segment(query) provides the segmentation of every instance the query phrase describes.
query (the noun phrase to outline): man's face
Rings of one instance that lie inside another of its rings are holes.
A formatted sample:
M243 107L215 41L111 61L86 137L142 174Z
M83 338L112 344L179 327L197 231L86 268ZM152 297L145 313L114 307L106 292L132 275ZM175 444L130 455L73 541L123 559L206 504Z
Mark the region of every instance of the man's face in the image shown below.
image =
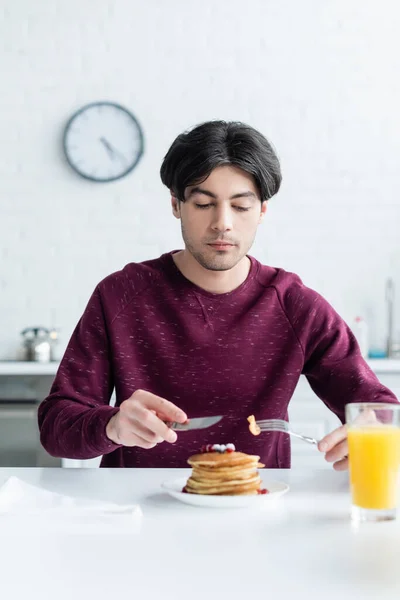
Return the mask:
M173 214L181 220L182 235L186 248L202 267L214 271L225 271L233 268L248 252L253 243L257 228L267 209L267 201L261 202L257 188L251 176L237 167L227 166L216 167L206 180L195 186L189 186L185 191L185 202L180 202L172 196Z

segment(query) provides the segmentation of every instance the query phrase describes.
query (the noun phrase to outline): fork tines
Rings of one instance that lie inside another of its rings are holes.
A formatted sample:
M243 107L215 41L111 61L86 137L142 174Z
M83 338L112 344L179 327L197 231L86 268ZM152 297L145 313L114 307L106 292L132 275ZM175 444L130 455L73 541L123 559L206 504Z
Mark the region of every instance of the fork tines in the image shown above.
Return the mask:
M287 431L289 427L289 426L288 422L280 419L267 419L265 420L260 420L256 421L256 425L260 427L260 429L271 430L280 430Z
M257 419L256 424L260 425L269 424L284 425L288 425L288 422L281 419L267 419L263 420L258 420Z

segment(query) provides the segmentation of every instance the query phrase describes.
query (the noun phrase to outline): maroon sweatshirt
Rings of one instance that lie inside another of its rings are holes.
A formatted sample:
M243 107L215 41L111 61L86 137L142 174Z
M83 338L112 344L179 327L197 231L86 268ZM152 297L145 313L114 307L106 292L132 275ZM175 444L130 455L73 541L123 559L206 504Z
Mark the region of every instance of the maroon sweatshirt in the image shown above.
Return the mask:
M325 299L302 283L298 276L275 268L264 266L250 256L251 266L247 279L235 290L222 294L209 293L183 277L169 252L154 260L129 264L123 269L105 278L96 288L72 336L60 365L49 395L40 405L38 415L42 444L51 455L66 458L87 459L103 455L101 467L187 467L187 458L208 443L235 443L237 450L259 455L266 467L290 468L290 441L287 433L265 433L255 438L249 431L247 417L253 413L257 419L275 418L287 419L289 403L301 374L305 375L315 393L344 422L344 404L357 401L397 402L395 396L381 384L361 356L356 340L347 326ZM122 402L138 389L144 389L169 400L185 411L189 418L224 414L220 422L209 429L179 433L176 444L163 443L150 450L118 446L109 440L105 432L106 424ZM114 387L116 395L116 407L108 406Z

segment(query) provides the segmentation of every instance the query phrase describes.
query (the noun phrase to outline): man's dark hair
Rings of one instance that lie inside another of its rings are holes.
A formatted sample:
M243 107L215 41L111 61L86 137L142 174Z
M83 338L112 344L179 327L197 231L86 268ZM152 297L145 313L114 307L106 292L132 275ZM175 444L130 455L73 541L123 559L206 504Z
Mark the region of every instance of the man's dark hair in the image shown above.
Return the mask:
M241 122L210 121L199 125L187 132L180 134L175 140L168 151L164 159L160 170L161 180L171 191L178 200L185 201L184 192L188 186L197 185L206 179L214 168L225 165L231 165L239 168L253 176L260 195L261 201L267 200L278 192L281 182L281 174L279 161L277 155L268 141L262 134L253 128Z

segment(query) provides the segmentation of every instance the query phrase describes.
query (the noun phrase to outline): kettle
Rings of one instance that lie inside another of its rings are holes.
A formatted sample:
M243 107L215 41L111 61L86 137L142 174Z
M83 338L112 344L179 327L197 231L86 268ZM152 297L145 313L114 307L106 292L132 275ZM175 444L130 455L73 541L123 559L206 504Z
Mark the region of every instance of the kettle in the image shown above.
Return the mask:
M44 362L50 362L53 358L53 345L58 336L56 329L48 329L39 325L38 327L32 327L24 329L21 333L24 339L25 352L27 361Z

